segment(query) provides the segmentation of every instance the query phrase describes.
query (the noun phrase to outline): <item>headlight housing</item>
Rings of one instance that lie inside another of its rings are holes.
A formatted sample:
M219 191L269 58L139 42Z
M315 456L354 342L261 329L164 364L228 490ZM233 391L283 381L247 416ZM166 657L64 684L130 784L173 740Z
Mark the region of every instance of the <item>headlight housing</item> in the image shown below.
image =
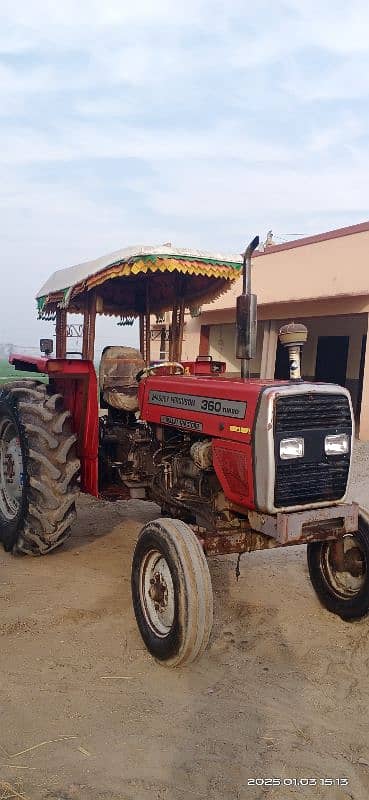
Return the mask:
M300 458L304 457L304 439L301 437L293 437L295 438L282 439L280 442L279 453L281 459L284 460Z
M350 451L350 437L344 433L339 434L326 436L324 445L325 447L325 453L327 456L336 455L347 455Z

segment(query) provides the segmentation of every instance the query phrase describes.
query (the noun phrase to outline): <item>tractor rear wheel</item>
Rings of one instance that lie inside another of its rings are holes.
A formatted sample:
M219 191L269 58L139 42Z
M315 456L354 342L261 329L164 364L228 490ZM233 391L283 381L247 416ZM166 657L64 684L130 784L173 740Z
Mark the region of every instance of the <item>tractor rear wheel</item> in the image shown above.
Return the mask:
M137 623L143 640L147 648L160 664L170 667L182 666L197 659L207 646L213 624L213 597L209 568L202 548L197 538L189 526L177 519L161 518L148 523L141 532L134 552L132 568L132 600Z
M63 409L63 397L58 394L49 394L45 385L31 380L18 380L3 385L0 392L0 539L6 550L34 555L44 555L60 545L70 536L70 528L75 516L75 498L78 491L77 480L80 465L76 453L76 437L72 430L70 412Z

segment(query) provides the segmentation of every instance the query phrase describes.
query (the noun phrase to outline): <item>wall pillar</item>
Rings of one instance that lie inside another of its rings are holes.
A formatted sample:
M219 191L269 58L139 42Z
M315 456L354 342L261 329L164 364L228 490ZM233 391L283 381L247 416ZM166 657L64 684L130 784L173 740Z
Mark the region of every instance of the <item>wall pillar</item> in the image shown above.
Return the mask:
M260 377L266 379L273 379L274 377L276 356L278 340L278 332L280 325L279 321L275 320L270 320L266 321L265 320L263 338L260 373Z
M199 356L208 356L210 347L210 325L201 325L200 331L199 348Z

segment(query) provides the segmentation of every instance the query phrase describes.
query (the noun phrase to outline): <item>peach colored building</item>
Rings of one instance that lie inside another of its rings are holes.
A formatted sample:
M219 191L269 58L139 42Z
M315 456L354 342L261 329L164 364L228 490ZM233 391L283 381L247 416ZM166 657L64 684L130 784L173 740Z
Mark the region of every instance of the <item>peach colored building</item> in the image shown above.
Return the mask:
M361 224L339 229L278 245L272 245L254 254L252 265L252 291L258 295L258 324L257 355L251 366L252 375L270 378L289 377L285 353L278 344L278 330L283 323L289 321L303 321L309 329L309 337L303 353L302 368L304 377L336 382L350 389L360 439L369 440L369 347L367 341L369 306L369 221ZM182 359L191 359L202 353L226 361L229 372L239 372L239 363L235 357L235 313L236 297L241 291L241 279L229 291L213 304L203 306L199 317L192 318L187 314ZM167 352L168 320L164 320L152 328L153 358L164 358Z

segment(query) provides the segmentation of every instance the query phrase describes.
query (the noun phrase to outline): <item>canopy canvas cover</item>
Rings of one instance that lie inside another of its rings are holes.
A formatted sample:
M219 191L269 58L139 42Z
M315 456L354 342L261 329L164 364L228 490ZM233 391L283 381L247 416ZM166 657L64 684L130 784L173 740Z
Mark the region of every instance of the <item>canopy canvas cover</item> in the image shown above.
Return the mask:
M158 314L172 309L172 319L170 343L170 360L180 360L185 308L196 309L203 303L212 301L225 291L238 276L242 265L242 256L179 248L167 244L156 247L145 246L129 247L91 261L55 272L42 287L36 296L39 316L43 319L56 319L56 357L65 357L66 345L66 312L74 314L82 313L84 317L83 344L83 357L93 359L96 314L140 319L140 350L146 362L150 362L150 314Z

